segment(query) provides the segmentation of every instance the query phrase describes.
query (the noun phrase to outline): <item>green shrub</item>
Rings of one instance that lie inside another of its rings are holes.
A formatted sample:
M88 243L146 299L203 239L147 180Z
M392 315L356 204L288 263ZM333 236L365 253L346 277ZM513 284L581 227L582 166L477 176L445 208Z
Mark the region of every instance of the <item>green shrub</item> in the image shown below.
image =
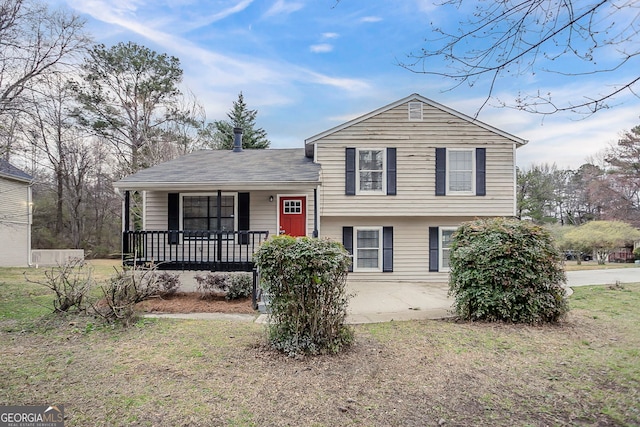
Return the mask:
M633 253L635 260L640 260L640 246L633 251Z
M568 306L563 285L567 280L561 264L562 256L556 248L548 231L543 228L524 221L497 218L463 223L453 235L450 256L450 284L449 294L455 298L454 307L456 315L463 319L471 320L503 321L533 324L558 321L568 312Z
M253 286L252 273L237 273L215 272L211 272L203 276L199 275L193 276L197 283L196 290L201 293L200 299L209 299L219 295L224 295L226 300L245 298L251 295Z
M209 299L222 294L226 291L226 285L228 281L227 273L208 273L204 276L199 275L193 276L197 283L196 289L200 294L200 299Z
M230 278L226 292L225 298L228 300L240 299L249 297L251 295L253 288L253 273L230 273Z
M346 317L349 297L346 293L346 279L350 258L348 254L340 243L324 240L303 237L298 239L288 236L275 236L261 245L254 258L261 275L261 286L269 297L269 341L274 348L289 355L336 353L352 342L353 333L344 323Z

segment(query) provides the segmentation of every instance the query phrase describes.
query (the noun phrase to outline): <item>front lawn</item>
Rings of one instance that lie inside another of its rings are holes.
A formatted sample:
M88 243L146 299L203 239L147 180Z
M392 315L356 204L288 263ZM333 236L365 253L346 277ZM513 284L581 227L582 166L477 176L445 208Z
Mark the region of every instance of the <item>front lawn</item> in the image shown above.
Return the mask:
M49 296L35 285L25 283L15 269L0 269L0 405L37 404L65 404L66 426L438 426L489 425L493 426L640 425L640 312L640 282L619 287L594 286L577 288L570 300L572 310L563 324L542 327L445 321L413 321L355 326L356 343L348 352L332 357L292 359L270 352L264 345L264 326L252 323L204 320L141 320L132 327L104 326L94 318L43 316Z

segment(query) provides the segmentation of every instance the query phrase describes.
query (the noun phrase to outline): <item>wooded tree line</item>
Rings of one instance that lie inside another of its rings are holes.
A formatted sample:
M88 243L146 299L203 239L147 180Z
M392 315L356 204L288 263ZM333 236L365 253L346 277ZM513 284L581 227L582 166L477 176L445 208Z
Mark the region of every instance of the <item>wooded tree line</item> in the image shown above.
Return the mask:
M233 143L232 127L242 127L245 133L243 148L267 148L270 144L264 130L255 128L256 111L248 109L241 92L226 120L207 122L205 111L193 94L181 91L182 71L178 58L156 52L132 42L120 43L110 47L94 43L81 18L65 10L53 10L39 0L0 0L0 155L34 176L33 248L83 248L96 257L119 251L121 199L113 190L112 182L134 172L201 148L225 149Z
M599 154L591 158L576 170L561 170L554 164L533 165L517 171L517 217L530 220L539 224L580 225L593 220L616 220L625 222L640 228L640 125L631 130L623 133L617 143L605 149Z

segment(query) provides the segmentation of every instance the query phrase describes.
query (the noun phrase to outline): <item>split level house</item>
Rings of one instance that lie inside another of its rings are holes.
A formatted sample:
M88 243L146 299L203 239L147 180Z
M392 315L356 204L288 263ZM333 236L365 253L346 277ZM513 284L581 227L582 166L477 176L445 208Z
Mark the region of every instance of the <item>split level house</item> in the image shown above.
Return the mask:
M4 243L0 248L0 266L7 267L14 266L19 268L31 265L31 229L32 219L31 214L32 194L31 187L34 179L25 172L14 166L6 160L0 159L0 195L2 199L0 206L0 238Z
M155 262L162 268L193 270L251 270L253 253L266 238L279 234L328 238L342 242L354 259L347 281L382 282L417 281L427 283L447 283L450 237L461 222L486 217L515 215L516 192L515 177L516 149L526 141L417 94L414 94L309 138L301 149L242 150L239 146L241 135L236 135L236 146L233 151L208 150L198 151L136 173L114 183L124 198L124 216L123 249L130 262ZM133 191L140 195L142 217L141 230L133 231L129 220Z

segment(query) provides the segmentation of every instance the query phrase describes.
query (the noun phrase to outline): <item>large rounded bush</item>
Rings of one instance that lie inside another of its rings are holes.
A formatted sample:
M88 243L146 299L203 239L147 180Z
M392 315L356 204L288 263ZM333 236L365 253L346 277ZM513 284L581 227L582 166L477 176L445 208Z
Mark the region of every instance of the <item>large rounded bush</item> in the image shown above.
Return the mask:
M290 355L305 354L335 353L352 342L352 331L344 323L347 314L348 298L346 291L346 278L350 259L349 255L340 243L322 239L315 239L304 237L276 236L264 242L254 256L255 261L260 273L262 289L269 295L269 341L273 347Z
M463 223L453 235L450 256L450 272L449 294L455 298L454 307L456 315L465 320L503 321L532 324L558 321L568 312L568 306L563 285L566 281L561 254L555 246L549 232L545 229L527 222L501 218L496 218Z

